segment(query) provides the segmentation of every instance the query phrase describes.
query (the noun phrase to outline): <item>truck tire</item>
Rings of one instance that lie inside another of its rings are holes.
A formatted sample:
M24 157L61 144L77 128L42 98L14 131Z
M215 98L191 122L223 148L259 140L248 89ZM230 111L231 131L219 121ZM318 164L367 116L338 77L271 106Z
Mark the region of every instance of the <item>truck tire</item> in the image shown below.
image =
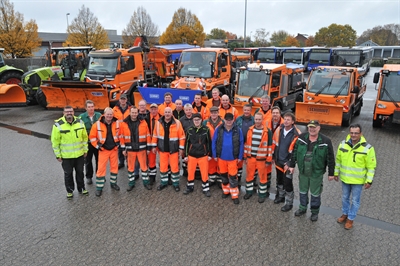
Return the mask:
M43 92L40 87L39 87L36 92L36 95L35 95L37 103L44 108L47 109L47 102L45 94Z
M296 109L296 102L303 102L303 96L304 95L301 94L297 95L297 96L295 100L294 107L292 108L292 112L295 113Z
M22 74L18 72L13 71L9 71L9 72L4 73L4 75L2 75L0 79L0 83L13 84L17 84L21 83L21 80Z
M351 122L352 122L353 110L352 108L343 118L342 122L342 126L346 127L350 126Z
M358 109L357 110L354 114L354 116L359 116L360 115L363 104L363 99L361 99L359 105Z
M372 123L373 128L381 128L382 127L382 123L380 119L373 119L373 125Z

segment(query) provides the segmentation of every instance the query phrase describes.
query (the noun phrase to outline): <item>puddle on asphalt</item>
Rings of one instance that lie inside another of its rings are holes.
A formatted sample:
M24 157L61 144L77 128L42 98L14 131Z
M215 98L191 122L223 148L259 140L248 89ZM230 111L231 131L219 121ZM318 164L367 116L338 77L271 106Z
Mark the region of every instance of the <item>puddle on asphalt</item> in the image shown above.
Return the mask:
M21 134L30 135L38 138L47 139L49 140L50 139L50 135L41 133L39 132L32 131L27 129L25 129L18 127L9 125L2 123L0 123L0 126L8 129L16 131Z

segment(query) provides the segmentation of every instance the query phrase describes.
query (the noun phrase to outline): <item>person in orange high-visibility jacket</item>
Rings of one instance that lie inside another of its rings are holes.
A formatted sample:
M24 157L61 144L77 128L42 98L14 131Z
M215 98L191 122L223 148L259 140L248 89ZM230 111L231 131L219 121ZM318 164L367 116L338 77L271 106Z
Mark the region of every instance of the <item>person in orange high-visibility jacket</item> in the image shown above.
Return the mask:
M267 94L263 94L265 95L261 96L261 107L256 110L255 113L261 112L259 113L263 114L263 125L270 125L272 118L272 110L270 107L270 98ZM267 167L266 172L267 170L267 180L268 178L267 185L267 189L271 188L270 187L272 176L272 164L268 164ZM270 130L272 130L271 127Z
M265 95L261 96L261 107L256 110L255 113L259 112L263 114L263 125L269 125L270 122L272 118L272 112L270 106L270 98L267 94L263 94Z
M224 123L223 119L219 116L219 108L215 106L214 106L210 108L210 118L204 121L203 120L203 125L209 128L210 129L210 133L211 139L213 138L214 134L216 128ZM219 175L218 167L218 163L212 158L209 162L208 172L209 178L209 186L213 186L217 183L220 188L222 188L222 181Z
M176 192L180 192L179 181L180 176L179 169L179 156L182 156L185 142L185 134L181 123L172 116L172 108L168 107L164 109L164 115L155 124L152 139L152 151L155 155L157 147L159 152L160 172L161 183L156 190L160 191L168 186L168 163L171 168L171 177L174 188Z
M92 126L89 137L91 144L92 145L99 150L99 158L98 169L96 175L96 196L100 197L101 196L105 181L106 171L108 161L110 161L110 180L111 188L117 191L121 190L117 184L118 166L118 152L120 128L120 124L118 120L113 116L113 112L112 108L108 107L104 109L104 113L96 123Z
M158 111L161 116L163 116L165 108L169 107L173 110L177 109L176 108L176 106L172 101L172 94L170 92L166 92L164 95L164 103L160 104L158 108Z
M200 170L202 182L202 189L204 194L208 197L212 196L209 189L208 176L208 163L211 159L211 146L212 140L210 135L210 131L207 127L202 125L202 119L200 113L195 113L197 114L193 114L193 120L194 126L190 127L186 132L186 137L184 155L184 159L187 163L188 175L187 183L187 187L184 193L186 195L194 191L194 183L196 167L198 166Z
M280 125L283 124L284 121L281 115L281 111L279 107L280 106L273 106L271 109L272 118L271 119L267 124L267 127L271 130L273 134Z
M212 98L208 99L206 102L206 106L209 110L210 109L214 106L220 108L221 106L221 101L220 92L218 88L213 88L211 92L212 94Z
M286 112L284 115L284 121L282 125L276 129L273 138L273 143L272 147L274 160L276 169L276 187L277 191L274 203L278 204L286 201L285 205L280 210L286 212L292 209L293 205L294 194L293 189L293 181L292 174L288 173L288 162L294 149L295 144L301 132L294 124L295 120L295 116L290 112Z
M193 114L198 113L201 115L202 120L206 120L210 116L210 112L208 107L207 109L207 104L201 101L201 94L196 94L194 98L194 101L192 105L193 109Z
M121 146L123 150L124 148L123 154L127 156L128 166L128 176L129 182L127 191L130 191L134 188L135 184L134 168L136 159L138 159L142 175L143 184L146 189L151 190L152 188L149 184L148 170L147 163L147 154L150 150L151 146L151 140L149 132L148 125L145 120L139 120L138 117L139 113L137 107L130 107L130 116L125 119L121 125L120 140Z
M219 114L221 117L225 117L225 114L229 113L233 114L234 118L235 121L239 115L239 113L236 108L232 106L229 102L229 96L227 95L223 95L221 98L221 106L219 110Z
M149 182L150 186L155 184L157 171L156 164L156 158L157 154L152 152L150 152L147 157L148 161L149 173ZM150 115L148 123L148 124L149 131L150 135L151 140L153 135L155 125L156 123L160 118L161 117L158 112L158 105L154 103L150 105Z
M245 145L244 157L246 161L246 193L244 197L245 200L250 199L253 193L254 176L257 168L259 177L259 197L258 202L262 204L269 195L267 188L267 181L266 164L271 164L272 160L272 154L271 150L272 142L272 131L262 124L263 115L260 113L255 113L254 120L255 124L249 128Z
M119 123L121 124L124 119L129 116L131 104L128 102L126 94L122 94L118 102L113 108L114 113L114 117L118 119ZM119 168L123 168L125 165L125 157L122 153L123 149L119 146L118 152Z

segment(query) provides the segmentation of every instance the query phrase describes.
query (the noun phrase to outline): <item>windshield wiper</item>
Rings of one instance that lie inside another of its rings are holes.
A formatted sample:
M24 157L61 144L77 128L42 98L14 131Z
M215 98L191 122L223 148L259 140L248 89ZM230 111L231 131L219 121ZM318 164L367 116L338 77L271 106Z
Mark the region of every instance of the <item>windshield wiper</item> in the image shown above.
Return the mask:
M346 85L350 82L348 80L344 82L344 83L339 90L334 96L334 98L337 98L343 90L345 87L346 89Z
M330 87L331 86L333 77L332 77L331 81L327 82L319 91L315 93L315 96L318 96L322 91L328 87Z
M400 108L400 107L394 99L390 94L386 88L387 80L386 78L385 81L385 82L383 86L382 87L383 92L387 94L388 98L392 101L396 108Z

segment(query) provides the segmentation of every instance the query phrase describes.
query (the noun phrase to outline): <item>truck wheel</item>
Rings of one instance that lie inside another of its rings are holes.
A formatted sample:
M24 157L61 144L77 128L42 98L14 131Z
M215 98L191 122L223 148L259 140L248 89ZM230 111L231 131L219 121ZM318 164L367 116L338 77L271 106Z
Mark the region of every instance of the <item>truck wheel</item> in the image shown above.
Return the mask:
M36 92L36 95L35 95L37 103L44 108L47 109L47 102L45 94L43 92L40 87L39 87Z
M6 72L0 79L0 83L13 84L17 84L21 83L21 78L22 74L19 74L21 73L10 71L12 72Z
M382 123L380 119L373 119L373 125L372 123L373 128L381 128L382 127Z
M359 107L355 113L354 112L354 116L359 116L361 112L361 109L363 105L363 101L362 98L359 104Z
M303 96L304 95L301 94L297 95L297 96L295 100L294 107L293 106L292 110L294 114L296 110L296 102L303 102Z
M351 109L343 118L342 122L342 126L346 127L350 126L352 120L353 110Z

